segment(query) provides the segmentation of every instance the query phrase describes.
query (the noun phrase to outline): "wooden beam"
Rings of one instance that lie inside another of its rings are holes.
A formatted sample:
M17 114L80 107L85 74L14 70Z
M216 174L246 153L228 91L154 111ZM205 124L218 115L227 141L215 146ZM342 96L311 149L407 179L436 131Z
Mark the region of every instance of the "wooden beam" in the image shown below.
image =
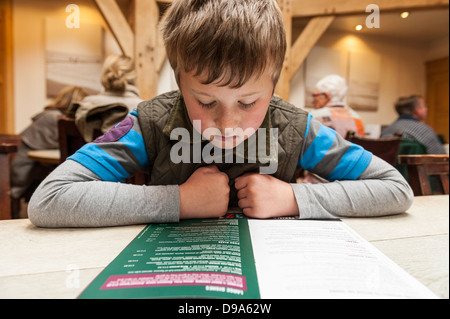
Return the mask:
M0 134L14 134L14 117L15 113L14 104L14 91L13 48L13 7L12 0L0 0Z
M166 58L166 54L158 28L159 16L158 3L170 4L173 0L134 0L134 33L127 22L115 0L95 0L125 54L135 57L138 74L138 86L144 99L155 97L157 90L157 79ZM276 91L279 96L288 100L290 92L290 81L304 61L311 50L333 21L337 15L364 14L366 7L374 0L342 0L338 2L333 2L329 0L277 0L283 13L283 19L285 23L288 47L283 68ZM382 11L425 9L444 7L448 7L450 0L378 0L377 4ZM292 21L293 17L313 17L302 33L292 47Z
M140 91L141 96L144 100L153 98L157 95L158 77L157 67L158 59L158 52L157 48L158 40L157 31L159 19L159 9L155 0L134 0L135 2L134 8L135 24L135 59L137 74L137 86Z
M283 68L276 89L276 94L282 98L288 101L290 94L290 73L291 57L292 35L292 25L293 21L292 14L292 0L278 0L279 5L283 15L283 20L285 25L286 33L287 48Z
M156 63L157 71L158 75L159 75L161 71L166 59L167 59L167 54L164 43L162 34L159 27L157 27L157 65ZM168 9L164 14L162 18L162 21L168 13Z
M120 9L120 8L115 0L95 0L96 3L99 9L110 28L124 54L131 57L135 57L135 37L133 32L125 17Z
M377 4L381 12L401 10L426 9L449 7L449 0L378 0L375 2L372 0L342 0L338 1L322 0L293 0L292 7L292 13L293 17L310 17L328 15L339 15L360 14L364 14L366 7L370 4Z
M289 73L289 80L293 79L292 78L303 63L312 49L334 20L336 16L323 16L321 17L316 17L311 19L294 44L291 50Z

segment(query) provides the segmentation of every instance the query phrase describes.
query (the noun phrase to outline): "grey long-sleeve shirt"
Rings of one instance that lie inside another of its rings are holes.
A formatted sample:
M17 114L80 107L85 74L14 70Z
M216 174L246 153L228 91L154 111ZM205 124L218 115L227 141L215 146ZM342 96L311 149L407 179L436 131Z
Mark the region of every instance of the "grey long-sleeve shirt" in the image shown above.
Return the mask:
M95 173L80 163L83 158L93 162L93 157L84 157L81 151L74 161L70 159L58 167L40 186L33 195L28 208L29 219L36 225L43 227L96 227L156 223L179 222L179 186L140 186L120 183L116 181L105 181L105 177L112 175L109 171L105 173ZM356 180L345 180L322 184L291 184L298 204L301 219L335 219L341 217L380 216L401 213L407 210L412 204L413 194L408 184L395 168L378 158L373 156L365 169ZM310 171L323 176L330 165L338 167L338 159L349 150L348 142L332 134L317 121L311 120L299 160L313 162L316 157L311 157L311 149L322 155L321 147L327 135L331 135L335 140L328 146L326 154ZM123 142L113 142L100 145L90 144L84 152L88 154L89 148L97 149L101 148L101 154L111 157L108 153L122 157L120 162L127 162L127 168L133 167L137 170L142 167L138 160L140 156L135 144L141 132L137 121L133 121L133 155L119 148L126 147ZM99 165L103 170L105 165ZM324 129L327 134L323 135Z

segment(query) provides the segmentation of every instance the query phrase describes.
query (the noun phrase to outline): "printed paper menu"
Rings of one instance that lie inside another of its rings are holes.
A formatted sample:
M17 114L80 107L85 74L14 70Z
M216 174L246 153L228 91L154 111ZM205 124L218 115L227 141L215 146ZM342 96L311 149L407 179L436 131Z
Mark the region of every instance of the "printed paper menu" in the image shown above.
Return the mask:
M363 299L396 298L400 299L437 298L432 292L341 221L311 221L273 220L269 222L260 220L249 221L258 278L261 298L281 299L298 298Z
M145 228L86 289L78 298L198 298L255 299L346 298L437 298L434 294L356 233L343 222L337 221L263 220L230 219L182 221L178 224L151 225Z
M247 220L242 219L221 219L219 220L200 220L182 221L178 224L171 224L151 225L145 228L108 267L104 270L82 294L79 298L182 298L186 297L197 298L205 297L210 298L225 298L229 299L242 298L260 298Z

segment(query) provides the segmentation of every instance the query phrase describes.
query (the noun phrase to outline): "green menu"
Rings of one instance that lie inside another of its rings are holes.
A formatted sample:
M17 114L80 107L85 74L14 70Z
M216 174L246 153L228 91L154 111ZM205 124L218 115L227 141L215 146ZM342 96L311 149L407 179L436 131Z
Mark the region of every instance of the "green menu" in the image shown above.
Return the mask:
M218 219L216 220L194 220L182 221L177 224L169 224L149 225L114 259L78 297L82 299L89 298L105 299L110 298L201 298L256 299L260 297L253 253L248 223L247 219Z

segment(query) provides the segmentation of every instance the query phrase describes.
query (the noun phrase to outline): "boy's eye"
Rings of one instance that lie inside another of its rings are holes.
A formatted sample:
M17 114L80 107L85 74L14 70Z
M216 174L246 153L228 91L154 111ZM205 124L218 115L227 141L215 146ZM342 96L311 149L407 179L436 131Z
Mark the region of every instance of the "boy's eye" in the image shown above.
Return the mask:
M210 103L204 103L200 101L198 101L199 104L202 108L209 109L213 108L216 104L216 101L214 101ZM249 109L253 107L256 103L256 101L252 103L247 104L239 101L238 103L241 108L244 109Z
M200 101L198 101L199 105L203 108L209 109L215 106L216 102L215 101L207 104L203 103Z
M240 102L238 102L241 108L245 109L249 109L253 107L256 103L256 100L255 102L248 104Z

